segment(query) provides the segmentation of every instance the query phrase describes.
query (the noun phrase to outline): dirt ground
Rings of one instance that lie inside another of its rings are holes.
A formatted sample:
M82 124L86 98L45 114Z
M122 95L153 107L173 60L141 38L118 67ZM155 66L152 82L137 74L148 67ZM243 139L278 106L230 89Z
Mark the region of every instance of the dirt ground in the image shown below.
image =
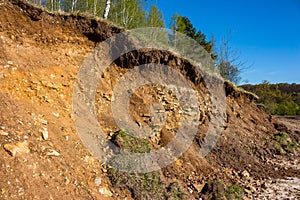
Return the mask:
M225 125L217 144L204 159L199 156L201 142L213 114L206 97L209 93L202 82L194 83L191 77L189 81L199 91L199 99L203 107L201 125L191 147L173 163L157 172L159 187L155 186L156 190L136 191L135 184L117 185L111 175L112 170L94 157L85 147L80 139L75 126L72 102L73 88L78 70L86 56L92 51L96 44L123 30L106 22L75 15L52 14L20 1L12 1L0 0L0 148L0 199L149 199L145 193L157 192L168 193L173 195L157 196L157 199L176 199L174 195L183 194L182 198L189 199L209 198L202 193L203 185L211 180L219 180L226 184L236 184L245 190L244 199L261 198L268 181L277 180L284 180L288 177L300 178L298 158L300 154L297 148L290 151L279 152L274 143L274 137L281 132L288 133L292 142L300 143L300 119L272 116L266 113L253 102L253 96L238 89L229 83L224 84L227 99ZM174 138L174 132L180 125L177 119L181 117L174 97L164 88L147 86L136 91L131 99L130 110L133 118L141 127L149 124L148 109L152 103L163 102L166 110L170 113L162 130L150 140L152 147L159 149ZM125 63L120 61L110 65L109 72L100 81L97 89L96 106L98 119L108 139L120 130L115 122L110 109L112 88L119 80L121 76L129 70L130 66L124 67ZM147 62L150 58L178 69L179 58L167 52L152 52L142 51L130 56L138 56L140 64ZM183 74L193 74L193 68L183 68ZM290 197L296 199L300 193L296 188ZM182 60L181 65L189 65Z

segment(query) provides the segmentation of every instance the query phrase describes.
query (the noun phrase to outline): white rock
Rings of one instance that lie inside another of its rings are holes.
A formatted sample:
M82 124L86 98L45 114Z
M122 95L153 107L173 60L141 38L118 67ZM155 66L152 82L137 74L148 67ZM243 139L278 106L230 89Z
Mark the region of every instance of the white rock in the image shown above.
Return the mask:
M53 112L52 114L57 118L60 116L59 113L57 113Z
M106 187L102 187L100 188L99 189L99 193L107 197L110 196L111 197L113 195L111 191Z
M100 177L96 177L94 181L96 185L96 186L100 186L102 182L102 179Z
M60 156L60 153L55 150L52 149L50 150L49 151L46 155L51 156Z
M43 128L38 131L42 134L42 138L45 140L47 140L49 136L48 131L46 127L41 127Z
M6 132L2 130L0 130L0 135L4 136L8 136L9 135L8 132Z

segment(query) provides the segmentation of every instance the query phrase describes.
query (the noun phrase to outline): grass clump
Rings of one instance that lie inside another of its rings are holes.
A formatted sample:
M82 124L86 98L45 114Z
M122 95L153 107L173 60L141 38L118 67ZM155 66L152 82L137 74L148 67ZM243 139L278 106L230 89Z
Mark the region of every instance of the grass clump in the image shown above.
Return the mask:
M127 189L131 192L132 197L135 199L166 199L165 189L161 180L158 172L145 173L141 174L131 174L127 172L122 172L115 169L111 169L108 171L108 175L113 185L116 187Z
M244 189L242 187L235 185L232 185L228 186L226 191L225 194L226 198L229 199L239 200L243 199L244 195Z
M182 191L178 183L174 182L175 183L171 183L167 188L167 199L170 200L181 200L185 199L184 195L185 195Z
M151 151L152 147L151 143L146 139L142 139L134 137L124 131L120 131L112 138L113 142L119 146L124 152L131 153L148 153Z
M201 192L201 197L203 197L205 199L213 200L217 199L224 200L238 200L243 199L244 195L244 189L241 187L237 185L227 185L216 179L212 180L207 181L203 188Z
M132 172L125 172L112 168L108 170L108 176L114 186L119 188L128 189L134 199L165 199L165 190L159 174L158 172L144 173L135 173L135 162L128 162L127 164L133 166L126 166L127 169L132 169ZM114 143L124 152L122 158L126 160L128 155L128 160L130 157L133 153L148 153L151 151L152 147L151 143L146 139L142 139L134 137L124 131L120 131L113 136L112 141ZM122 162L116 165L120 165L125 163L125 162L112 158L110 162Z

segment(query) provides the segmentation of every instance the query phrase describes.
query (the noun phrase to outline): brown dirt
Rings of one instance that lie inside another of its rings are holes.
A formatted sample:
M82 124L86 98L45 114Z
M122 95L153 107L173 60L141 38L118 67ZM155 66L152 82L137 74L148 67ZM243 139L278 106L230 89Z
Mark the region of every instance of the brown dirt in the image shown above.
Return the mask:
M0 199L130 199L136 197L132 191L134 188L124 188L115 186L109 178L106 166L92 156L82 144L75 129L72 106L72 95L74 82L80 65L89 52L95 47L96 43L106 39L122 30L106 22L80 16L49 13L23 2L14 0L0 0L0 148ZM226 126L215 148L204 158L198 157L199 144L208 125L211 113L209 108L203 110L202 125L199 129L193 144L176 162L162 169L159 173L162 186L166 190L175 184L178 184L186 199L199 199L202 188L207 180L218 179L226 183L240 184L243 177L242 172L247 171L253 179L260 180L268 178L277 179L288 177L300 177L296 169L283 166L268 161L275 158L275 152L271 144L275 134L282 131L289 133L299 144L299 119L287 119L270 116L253 103L253 96L239 90L234 86L226 82L224 86L227 94L227 111ZM110 108L112 88L123 74L133 65L145 63L149 61L167 64L188 75L190 81L198 91L200 104L204 106L208 94L204 82L194 82L193 67L186 61L180 59L168 52L154 51L141 51L131 53L126 60L118 60L109 68L109 72L99 83L97 97L97 112L99 121L108 136L120 130L113 120ZM164 129L151 141L154 148L159 148L172 140L174 131L178 126L178 111L174 105L176 101L165 88L147 86L138 90L131 99L131 108L132 117L138 124L145 125L150 122L142 115L147 113L150 104L163 98L170 112ZM13 145L26 140L30 153L18 151L15 156L11 156L4 146L8 144ZM48 130L49 139L43 140L43 130ZM127 60L134 60L139 63L128 63ZM128 59L134 57L140 59Z

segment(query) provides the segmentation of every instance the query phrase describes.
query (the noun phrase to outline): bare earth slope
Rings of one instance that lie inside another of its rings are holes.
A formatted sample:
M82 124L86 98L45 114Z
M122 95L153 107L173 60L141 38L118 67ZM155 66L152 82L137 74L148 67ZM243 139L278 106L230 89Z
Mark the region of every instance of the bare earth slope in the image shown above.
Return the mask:
M87 54L100 42L123 30L105 22L80 16L51 14L21 1L11 0L12 1L0 0L0 141L0 199L136 199L148 196L137 192L133 185L122 186L115 183L108 168L90 154L82 144L75 127L72 106L72 95L74 82L79 68ZM291 126L282 124L280 119L270 116L252 102L254 96L239 90L231 84L226 82L225 87L227 99L226 126L215 148L204 158L198 157L199 143L210 119L211 111L207 109L203 118L203 124L200 128L192 146L177 161L158 172L159 179L158 183L164 197L157 194L157 198L174 198L174 184L186 199L210 198L203 190L204 185L208 180L217 179L228 184L235 184L244 188L249 198L258 197L258 192L263 193L262 188L267 188L265 180L284 179L288 177L300 178L299 168L295 168L299 154L297 149L287 153L279 152L274 143L274 136L281 132L287 132L292 140L299 143L299 130L296 122ZM105 128L107 134L118 132L109 109L112 86L110 82L115 82L131 67L120 61L111 66L111 74L104 77L98 88L97 104L99 123ZM131 110L134 118L140 123L148 124L143 117L147 110L140 109L151 103L156 91L146 87L133 96ZM166 52L141 51L131 55L139 57L141 62L145 62L151 58L156 61L176 67L181 59ZM170 131L178 125L174 119L163 129L156 148L161 147L170 140ZM195 85L204 97L207 93L203 83ZM167 92L162 89L162 99L169 99ZM170 100L164 102L173 108L175 103ZM294 190L294 197L299 197L299 190ZM184 68L185 72L192 73L192 69ZM146 90L150 96L142 96ZM282 165L282 161L290 164ZM280 153L281 157L275 156Z

